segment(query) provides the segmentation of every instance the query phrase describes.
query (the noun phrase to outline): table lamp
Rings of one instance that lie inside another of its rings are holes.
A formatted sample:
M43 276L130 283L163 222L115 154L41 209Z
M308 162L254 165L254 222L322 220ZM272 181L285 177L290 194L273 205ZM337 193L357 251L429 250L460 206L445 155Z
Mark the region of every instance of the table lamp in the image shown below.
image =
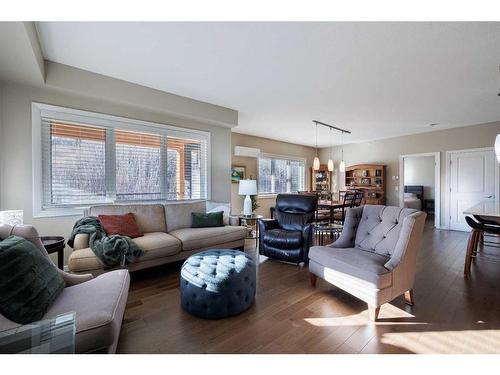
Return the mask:
M5 211L0 211L0 224L18 225L22 225L23 223L23 210L7 210Z
M256 180L240 180L239 185L239 195L246 195L244 202L243 215L248 216L252 215L252 202L250 196L252 195L256 195L257 193L257 189Z

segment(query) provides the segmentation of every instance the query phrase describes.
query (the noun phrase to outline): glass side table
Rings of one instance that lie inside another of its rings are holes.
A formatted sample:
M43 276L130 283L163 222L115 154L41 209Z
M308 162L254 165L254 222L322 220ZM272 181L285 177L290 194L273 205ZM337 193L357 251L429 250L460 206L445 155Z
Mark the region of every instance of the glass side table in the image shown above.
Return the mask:
M339 224L331 223L326 223L324 224L318 223L314 225L313 229L317 244L320 246L324 246L324 236L328 236L334 241L338 239L343 229L343 225Z
M259 237L259 231L258 220L263 218L263 215L254 214L250 215L231 215L231 217L238 219L238 226L246 226L248 229L248 234L246 239L251 239L256 241L256 246L257 248Z
M36 322L0 332L0 353L7 354L75 354L76 315L74 312L59 315L55 318Z

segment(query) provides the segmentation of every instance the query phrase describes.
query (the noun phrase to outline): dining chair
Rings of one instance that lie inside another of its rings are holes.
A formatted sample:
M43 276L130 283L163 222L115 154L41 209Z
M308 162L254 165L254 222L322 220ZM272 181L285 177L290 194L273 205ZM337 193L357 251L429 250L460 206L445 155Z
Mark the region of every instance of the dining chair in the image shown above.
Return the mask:
M352 208L354 203L355 197L355 192L353 191L346 191L343 197L342 203L340 207L334 211L334 222L342 225L344 224L345 216L346 213L348 208Z
M354 198L352 207L359 207L361 205L363 198L363 193L361 191L357 191L355 192L355 196Z
M478 245L487 246L489 247L500 248L500 243L492 241L484 241L484 235L491 235L497 237L500 235L500 224L495 222L480 218L478 222L469 216L465 216L465 220L472 230L469 239L465 258L464 271L464 277L468 278L470 276L472 261L478 254ZM481 256L486 260L499 260L498 256L487 254Z

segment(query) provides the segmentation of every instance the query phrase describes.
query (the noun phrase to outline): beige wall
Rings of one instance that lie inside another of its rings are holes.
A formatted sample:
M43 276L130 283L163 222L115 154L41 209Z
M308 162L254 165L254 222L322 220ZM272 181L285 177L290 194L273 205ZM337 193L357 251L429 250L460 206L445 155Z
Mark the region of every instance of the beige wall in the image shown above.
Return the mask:
M42 235L61 235L67 238L71 231L72 226L78 217L73 216L42 218L32 218L32 132L31 105L33 101L107 114L208 131L211 135L211 175L212 179L211 192L213 200L228 202L231 196L230 176L231 154L231 131L229 127L213 125L190 119L176 117L163 110L161 96L157 90L148 91L144 86L137 88L128 83L116 82L107 77L105 82L112 81L112 85L103 86L100 91L94 92L92 96L76 94L76 82L73 82L71 90L64 87L55 88L55 84L40 86L25 86L12 83L0 83L2 123L2 132L0 140L0 209L24 209L25 223L34 224ZM86 72L85 79L79 83L82 87L82 93L92 87L97 87L101 76ZM124 103L128 91L133 99L140 92L140 104L147 103L149 92L155 105L154 109L143 106L133 106L129 103ZM203 109L208 106L210 118L216 116L220 107L212 108L207 103L195 104L196 108L195 115L198 119L203 113ZM184 102L183 113L189 112L189 105ZM163 96L163 101L169 101L169 95ZM66 255L70 254L67 248Z
M347 166L362 163L378 163L387 165L386 181L387 187L386 199L388 205L399 205L399 192L394 189L399 185L399 181L393 181L390 177L399 175L399 155L433 152L441 152L441 226L444 222L445 208L445 174L446 168L445 163L446 151L475 148L493 147L496 135L500 132L500 121L490 123L413 135L346 145L344 149L344 157ZM324 163L328 158L329 149L321 149L320 154L320 160ZM340 147L335 147L335 167L337 170L340 156ZM343 186L344 177L340 175L339 180Z
M264 138L246 135L233 132L231 138L231 145L232 165L246 167L247 178L257 179L257 159L253 158L234 156L234 146L240 146L251 147L260 149L264 153L268 153L305 158L307 160L306 169L306 189L309 189L310 181L310 170L315 154L315 149L310 147L272 140ZM234 182L231 186L231 209L233 214L239 214L242 210L244 197L238 195L238 184ZM263 197L258 198L258 203L260 207L255 212L269 218L270 214L270 207L275 205L275 196Z
M413 157L404 157L404 185L422 185L424 192L424 199L434 199L435 177L435 160L434 156L417 156Z

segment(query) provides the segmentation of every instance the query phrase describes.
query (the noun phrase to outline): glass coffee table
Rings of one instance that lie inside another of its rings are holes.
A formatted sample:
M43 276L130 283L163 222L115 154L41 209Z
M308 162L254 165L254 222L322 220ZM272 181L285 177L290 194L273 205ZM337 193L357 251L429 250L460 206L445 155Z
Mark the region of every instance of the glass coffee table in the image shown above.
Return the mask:
M5 354L72 354L75 352L76 316L74 312L64 313L52 319L43 320L4 331L0 332L0 353Z
M332 240L332 242L338 239L343 229L343 225L339 224L329 223L318 223L314 225L313 229L317 244L320 246L324 246L324 237L327 236Z

